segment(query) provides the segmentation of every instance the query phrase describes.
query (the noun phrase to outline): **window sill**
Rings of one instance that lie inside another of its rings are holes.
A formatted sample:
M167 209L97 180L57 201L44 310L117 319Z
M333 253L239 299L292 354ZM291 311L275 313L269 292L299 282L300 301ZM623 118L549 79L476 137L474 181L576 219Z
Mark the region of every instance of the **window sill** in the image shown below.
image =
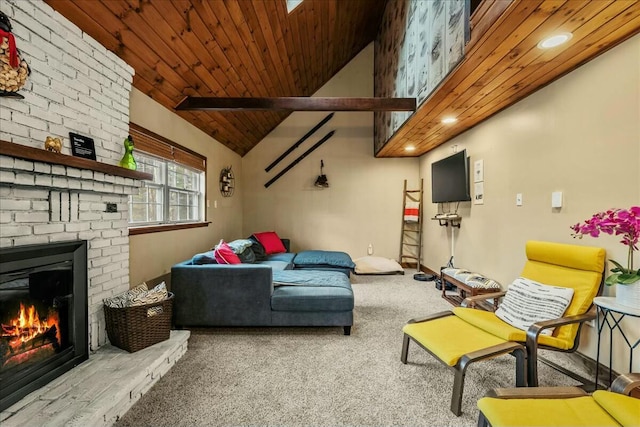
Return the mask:
M137 226L129 227L129 236L135 235L146 234L152 233L169 231L186 229L204 227L206 227L212 222L208 221L206 222L189 223L177 224L167 224L147 226Z

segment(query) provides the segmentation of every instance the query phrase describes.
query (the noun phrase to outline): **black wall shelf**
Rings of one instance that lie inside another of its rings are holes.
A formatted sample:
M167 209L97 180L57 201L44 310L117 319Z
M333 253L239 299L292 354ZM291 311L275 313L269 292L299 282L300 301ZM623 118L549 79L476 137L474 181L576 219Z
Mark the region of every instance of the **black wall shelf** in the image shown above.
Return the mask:
M450 225L453 227L461 228L461 219L463 219L459 216L454 216L456 217L434 217L430 219L433 220L439 221L439 225L441 226L445 226L446 227Z

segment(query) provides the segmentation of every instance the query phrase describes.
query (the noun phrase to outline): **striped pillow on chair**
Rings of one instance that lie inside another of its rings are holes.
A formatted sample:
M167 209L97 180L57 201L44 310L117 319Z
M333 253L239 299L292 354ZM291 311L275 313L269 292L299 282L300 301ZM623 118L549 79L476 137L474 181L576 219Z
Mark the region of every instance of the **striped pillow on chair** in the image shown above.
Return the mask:
M526 278L520 277L510 285L502 302L494 314L508 324L525 331L534 323L541 321L554 319L562 317L570 303L574 293L573 289L542 284ZM552 335L553 328L542 330L541 334Z

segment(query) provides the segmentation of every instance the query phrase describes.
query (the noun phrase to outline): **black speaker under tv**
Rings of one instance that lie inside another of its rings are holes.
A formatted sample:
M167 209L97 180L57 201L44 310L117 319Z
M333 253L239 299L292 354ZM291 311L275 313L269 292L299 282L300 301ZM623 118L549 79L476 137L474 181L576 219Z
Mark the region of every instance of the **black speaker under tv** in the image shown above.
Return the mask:
M436 162L432 163L432 203L440 203L470 201L469 159L466 154L466 150L463 150L448 157Z

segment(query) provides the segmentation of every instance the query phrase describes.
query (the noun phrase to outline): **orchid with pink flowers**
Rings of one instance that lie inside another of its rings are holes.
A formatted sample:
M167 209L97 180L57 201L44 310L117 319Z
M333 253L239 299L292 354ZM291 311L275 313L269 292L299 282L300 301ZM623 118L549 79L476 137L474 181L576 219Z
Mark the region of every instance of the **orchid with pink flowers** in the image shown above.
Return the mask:
M634 270L633 262L634 251L638 251L638 243L640 239L640 206L633 206L626 210L622 209L612 209L594 214L590 219L570 227L574 232L573 237L582 238L585 234L594 237L598 237L601 232L612 235L622 236L620 241L623 245L628 246L628 256L626 268L614 260L609 261L616 266L611 271L613 274L605 280L606 285L621 284L625 285L633 283L640 280L640 269Z

